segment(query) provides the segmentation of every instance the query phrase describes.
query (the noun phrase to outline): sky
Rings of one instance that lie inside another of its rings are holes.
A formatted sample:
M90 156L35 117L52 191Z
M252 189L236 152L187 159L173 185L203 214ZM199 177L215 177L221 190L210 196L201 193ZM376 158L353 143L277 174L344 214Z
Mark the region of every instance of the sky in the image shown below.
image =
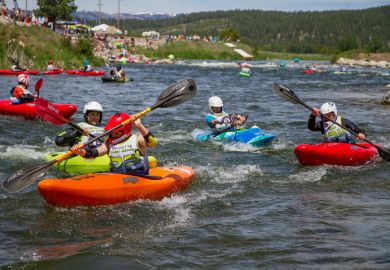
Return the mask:
M254 9L269 10L296 11L300 10L304 11L346 9L362 9L390 4L390 0L140 0L100 0L101 5L101 11L105 13L114 14L118 12L118 2L120 2L120 13L138 13L142 12L155 13L188 13L202 11L229 10L236 9ZM78 7L78 11L84 10L91 11L97 11L99 0L76 0L75 2ZM36 0L18 0L19 7L24 10L27 2L27 9L37 8ZM13 0L5 0L7 7L14 8Z

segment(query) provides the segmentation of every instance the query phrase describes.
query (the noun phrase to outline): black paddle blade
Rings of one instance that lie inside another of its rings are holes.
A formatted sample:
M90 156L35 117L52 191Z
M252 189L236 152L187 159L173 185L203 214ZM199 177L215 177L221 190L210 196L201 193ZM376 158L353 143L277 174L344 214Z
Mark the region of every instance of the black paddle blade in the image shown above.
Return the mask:
M152 108L160 107L163 108L172 107L180 104L185 102L189 100L196 95L197 91L197 85L193 79L186 79L175 83L170 86L165 90L159 96L156 104Z
M49 163L47 164L41 165L37 165L32 167L24 168L18 171L12 175L3 182L2 187L7 191L13 193L18 192L32 184L48 171L48 170L52 164L53 163Z
M376 146L376 147L381 158L385 160L386 161L390 162L390 149L387 149L382 147Z
M299 104L300 102L299 103L300 98L290 89L285 86L286 85L282 85L275 83L274 82L273 87L274 92L287 101L294 104Z

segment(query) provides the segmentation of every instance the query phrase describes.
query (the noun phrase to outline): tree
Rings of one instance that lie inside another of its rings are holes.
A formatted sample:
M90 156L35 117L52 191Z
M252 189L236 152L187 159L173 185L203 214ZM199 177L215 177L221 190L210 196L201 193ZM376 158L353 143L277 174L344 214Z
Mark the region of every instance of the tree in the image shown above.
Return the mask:
M53 27L55 30L55 23L57 19L61 19L68 20L72 19L72 13L77 10L77 6L75 5L74 0L37 0L37 4L39 7L38 9L34 11L38 16L46 16L48 17L48 21L53 23Z
M366 48L367 52L372 53L376 53L380 50L385 47L385 42L380 37L376 36L374 36L366 46Z
M224 39L226 41L237 41L240 37L239 38L239 33L238 31L231 28L227 28L227 29L222 30L219 34L220 39Z

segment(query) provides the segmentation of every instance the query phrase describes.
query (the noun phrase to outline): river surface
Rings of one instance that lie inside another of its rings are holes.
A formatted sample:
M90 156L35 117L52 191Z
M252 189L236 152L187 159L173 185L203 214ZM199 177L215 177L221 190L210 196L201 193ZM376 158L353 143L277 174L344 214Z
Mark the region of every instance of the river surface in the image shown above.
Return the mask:
M99 77L55 76L43 76L42 96L53 102L77 104L79 108L73 119L76 123L83 120L82 109L85 103L92 100L100 102L104 108L104 122L117 110L132 113L141 111L153 104L161 92L172 83L185 78L194 78L198 86L198 95L188 102L173 108L157 109L141 119L160 141L158 147L149 151L162 166L189 165L196 171L196 177L186 190L159 201L141 201L105 207L79 207L67 209L50 206L40 197L35 184L20 193L11 194L0 190L0 269L253 269L390 269L390 163L380 160L370 165L350 168L333 166L307 167L300 166L293 153L294 146L301 143L316 143L321 141L321 134L307 130L307 120L310 113L305 107L285 102L272 91L272 84L276 82L285 84L310 105L318 106L327 101L335 101L340 113L366 130L369 139L390 148L390 106L379 105L390 79L384 69L351 68L353 74L345 75L330 74L337 67L323 62L318 65L327 73L308 75L301 73L306 63L296 64L288 62L285 69L277 69L277 62L255 62L252 67L253 77L239 78L237 64L226 62L180 62L174 65L129 65L125 67L126 74L134 78L134 82L123 84L104 84ZM0 182L20 168L43 163L47 153L59 150L54 144L55 135L67 126L56 126L47 123L0 116ZM226 112L249 114L247 126L255 125L278 136L270 146L255 148L242 144L198 143L193 139L196 134L207 130L203 119L208 110L207 100L212 95L222 96ZM9 89L15 83L16 77L0 76L1 99L8 98ZM65 177L52 168L44 177ZM39 76L32 76L30 85L34 85Z

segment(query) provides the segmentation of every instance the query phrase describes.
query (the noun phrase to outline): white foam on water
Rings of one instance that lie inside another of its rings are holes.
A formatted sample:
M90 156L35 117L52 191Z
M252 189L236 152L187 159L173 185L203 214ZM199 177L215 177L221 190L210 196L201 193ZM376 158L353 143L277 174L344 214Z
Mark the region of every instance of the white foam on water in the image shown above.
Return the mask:
M208 68L217 68L215 67L223 68L238 67L238 64L235 62L212 62L205 61L201 62L189 62L191 63L185 62L181 62L177 64L184 65L197 67Z
M261 169L258 165L244 164L242 165L232 166L217 168L213 168L211 171L209 166L201 166L196 168L196 174L201 177L205 177L210 178L212 182L221 183L237 183L241 182L246 179L248 175L253 174L258 174L263 175L263 171Z
M254 146L241 142L214 142L217 143L215 144L222 145L223 150L228 152L232 151L233 152L254 152L258 150L258 147L254 147Z
M320 166L322 167L315 167L311 168L310 167L308 171L301 171L297 173L289 175L288 179L295 183L313 183L321 181L324 176L325 176L327 172L327 168L324 166Z
M187 225L191 222L193 215L191 211L192 209L191 204L190 204L186 195L178 194L176 194L170 197L167 197L158 202L158 207L166 209L169 209L174 211L174 216L169 225L168 226L169 228L180 227Z
M3 148L0 152L0 158L18 159L22 158L29 159L43 159L48 153L38 151L39 147L35 146L27 145L14 145L12 146L5 146L4 148L0 146L0 149Z
M289 148L293 143L292 141L288 141L284 136L277 136L276 139L274 139L270 147L274 150L283 150Z

